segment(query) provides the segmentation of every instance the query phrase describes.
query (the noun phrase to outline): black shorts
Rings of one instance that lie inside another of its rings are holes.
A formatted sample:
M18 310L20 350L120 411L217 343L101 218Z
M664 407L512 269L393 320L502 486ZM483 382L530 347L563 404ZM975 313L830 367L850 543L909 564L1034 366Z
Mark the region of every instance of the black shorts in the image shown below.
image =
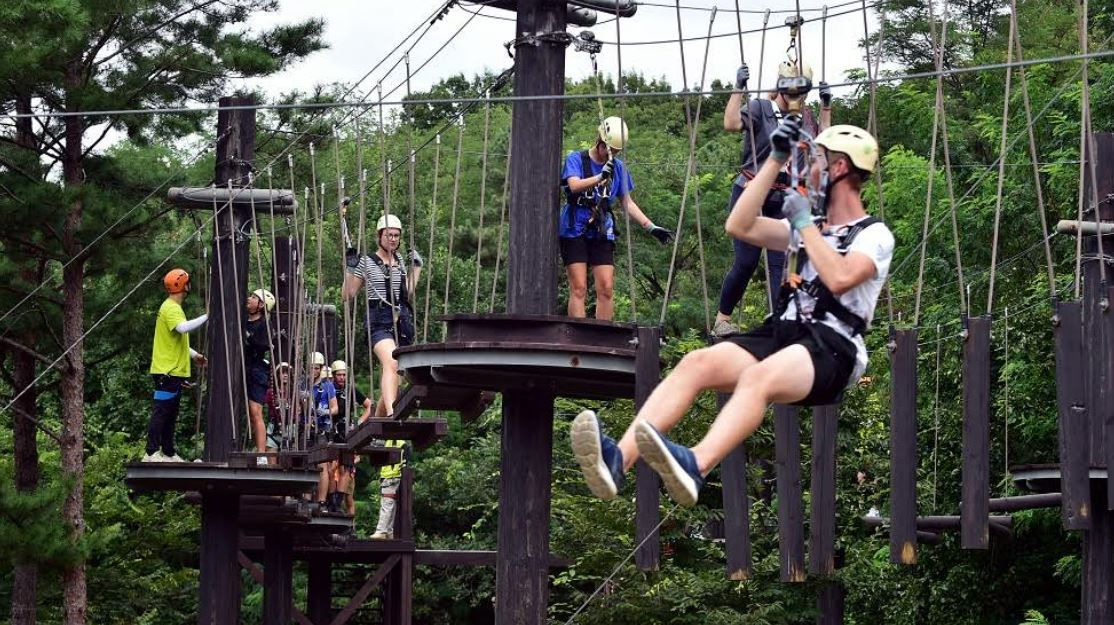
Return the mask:
M264 404L266 400L266 394L270 384L269 368L265 367L248 367L246 373L246 383L248 399L257 404Z
M590 239L583 237L569 238L559 237L561 255L565 266L577 263L586 263L590 266L614 266L614 260L615 242L602 237L597 237Z
M812 406L838 403L841 399L856 365L857 349L853 343L828 326L821 323L817 323L767 319L763 324L747 332L727 337L726 341L739 345L760 361L791 345L798 344L806 348L811 356L814 370L814 382L809 394L795 405Z

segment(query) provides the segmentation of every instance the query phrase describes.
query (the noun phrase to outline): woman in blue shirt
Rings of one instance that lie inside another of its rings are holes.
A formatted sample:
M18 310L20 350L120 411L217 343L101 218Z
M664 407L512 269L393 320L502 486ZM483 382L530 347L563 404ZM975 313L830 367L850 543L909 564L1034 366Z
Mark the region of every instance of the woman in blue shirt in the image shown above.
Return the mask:
M609 320L613 318L614 255L616 232L612 205L617 201L632 219L664 245L673 239L672 232L653 223L632 199L633 182L622 160L618 158L629 135L625 123L618 117L608 117L600 124L595 144L589 150L572 152L566 157L562 177L566 200L560 219L560 250L569 280L568 317L586 317L587 273L590 265L595 286L597 319Z

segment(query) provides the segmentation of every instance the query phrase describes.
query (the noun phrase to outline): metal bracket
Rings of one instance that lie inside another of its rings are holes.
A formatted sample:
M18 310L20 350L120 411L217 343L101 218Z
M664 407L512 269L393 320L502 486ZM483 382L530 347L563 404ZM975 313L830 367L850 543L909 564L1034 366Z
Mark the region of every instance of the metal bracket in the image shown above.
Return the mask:
M563 47L567 47L575 41L574 37L566 31L555 31L543 33L527 33L522 35L515 39L504 44L509 56L513 59L514 55L513 49L526 45L534 47L538 47L545 43L554 44L558 44Z

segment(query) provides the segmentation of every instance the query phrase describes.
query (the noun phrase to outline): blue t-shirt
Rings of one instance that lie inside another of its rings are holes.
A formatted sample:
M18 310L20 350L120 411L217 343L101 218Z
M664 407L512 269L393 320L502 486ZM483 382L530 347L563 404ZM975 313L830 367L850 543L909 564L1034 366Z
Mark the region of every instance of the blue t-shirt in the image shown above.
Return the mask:
M315 409L315 413L319 413L325 416L317 416L317 426L320 431L326 431L332 428L332 418L329 414L329 408L330 400L337 397L335 387L330 379L326 379L313 386L313 401Z
M567 195L560 217L560 238L577 238L583 236L590 239L602 236L609 240L615 240L614 218L611 214L604 215L604 223L599 225L589 222L592 216L591 206L570 205ZM615 158L611 183L611 202L613 206L633 190L634 186L628 170L621 159ZM589 158L591 172L584 172L581 151L572 151L566 158L561 178L565 182L571 177L583 179L592 177L600 173L604 164L596 162ZM588 200L599 201L600 187L597 186L582 193Z

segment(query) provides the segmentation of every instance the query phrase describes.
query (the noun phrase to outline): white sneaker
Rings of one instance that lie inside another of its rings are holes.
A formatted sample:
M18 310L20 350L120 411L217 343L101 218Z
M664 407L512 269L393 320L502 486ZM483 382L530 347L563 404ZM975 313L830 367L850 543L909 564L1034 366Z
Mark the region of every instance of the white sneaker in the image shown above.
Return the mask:
M166 462L167 458L160 450L156 450L153 454L147 454L142 458L141 462L147 463L156 462Z
M260 456L256 458L256 466L268 466L269 464L268 458L264 456Z
M370 539L375 540L391 540L391 535L387 533L378 531L370 535Z
M166 462L185 463L186 461L177 454L173 454L175 455L168 457L163 461Z
M740 329L739 327L727 320L717 320L714 325L712 330L712 334L717 337L724 337L739 333Z

